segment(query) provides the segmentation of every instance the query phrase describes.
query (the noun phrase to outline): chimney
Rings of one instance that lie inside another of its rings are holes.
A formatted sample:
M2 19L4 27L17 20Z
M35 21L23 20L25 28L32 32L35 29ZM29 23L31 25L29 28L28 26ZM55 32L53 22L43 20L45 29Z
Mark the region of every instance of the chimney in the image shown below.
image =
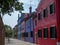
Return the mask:
M31 7L30 5L29 10L30 16L32 12L32 5Z

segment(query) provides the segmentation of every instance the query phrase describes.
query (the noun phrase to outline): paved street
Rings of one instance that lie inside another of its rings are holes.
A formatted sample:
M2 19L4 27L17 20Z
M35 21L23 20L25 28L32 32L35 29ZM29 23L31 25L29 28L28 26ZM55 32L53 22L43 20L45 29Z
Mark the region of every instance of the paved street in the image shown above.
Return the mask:
M22 41L17 39L10 39L10 43L9 44L7 39L5 39L5 45L37 45L32 43Z

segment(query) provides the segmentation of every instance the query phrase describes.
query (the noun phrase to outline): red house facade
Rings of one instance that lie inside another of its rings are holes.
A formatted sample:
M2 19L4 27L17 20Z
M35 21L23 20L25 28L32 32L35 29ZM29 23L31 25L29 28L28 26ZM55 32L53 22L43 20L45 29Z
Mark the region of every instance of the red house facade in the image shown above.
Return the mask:
M36 16L35 14L33 18L34 22L34 43L37 43L37 29L38 31L37 24L37 13Z
M59 34L60 30L59 31L60 27L60 21L59 20L60 18L59 13L60 15L58 7L60 6L59 4L58 6L59 2L60 1L52 0L41 0L36 10L37 14L37 19L35 17L34 21L36 19L37 21L37 28L34 29L34 33L36 33L35 35L35 37L37 33L37 39L36 37L35 39L35 43L37 40L37 44L40 45L60 45L60 35L59 37L60 32Z
M20 29L21 35L21 40L24 40L24 36L25 28L25 22L24 20L21 24L21 31Z

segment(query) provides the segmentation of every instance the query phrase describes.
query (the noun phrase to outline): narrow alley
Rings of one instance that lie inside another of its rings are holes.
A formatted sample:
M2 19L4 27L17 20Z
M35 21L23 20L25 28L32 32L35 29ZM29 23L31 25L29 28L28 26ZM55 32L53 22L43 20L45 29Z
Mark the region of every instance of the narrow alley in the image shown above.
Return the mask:
M5 39L5 45L37 45L32 43L22 41L17 39L14 39L10 38L10 43L8 43L8 39Z

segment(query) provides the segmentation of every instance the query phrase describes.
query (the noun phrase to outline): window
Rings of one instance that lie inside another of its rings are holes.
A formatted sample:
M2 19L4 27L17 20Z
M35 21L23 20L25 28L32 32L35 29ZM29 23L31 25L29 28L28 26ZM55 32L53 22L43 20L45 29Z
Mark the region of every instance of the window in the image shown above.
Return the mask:
M35 27L37 24L37 20L35 20Z
M24 37L28 37L28 32L25 32Z
M47 38L48 36L48 28L44 28L44 38Z
M42 30L38 30L38 37L41 38L42 36Z
M23 37L25 37L25 31L23 34Z
M50 38L56 38L56 26L52 27L50 27Z
M47 12L48 13L47 9L44 9L43 12L43 17L47 17L48 16Z
M54 3L50 5L50 14L54 13L55 9L55 4Z
M33 37L33 31L31 31L31 37Z
M24 37L24 33L22 33L22 37Z
M38 13L38 20L41 20L42 18L42 17L41 13Z

